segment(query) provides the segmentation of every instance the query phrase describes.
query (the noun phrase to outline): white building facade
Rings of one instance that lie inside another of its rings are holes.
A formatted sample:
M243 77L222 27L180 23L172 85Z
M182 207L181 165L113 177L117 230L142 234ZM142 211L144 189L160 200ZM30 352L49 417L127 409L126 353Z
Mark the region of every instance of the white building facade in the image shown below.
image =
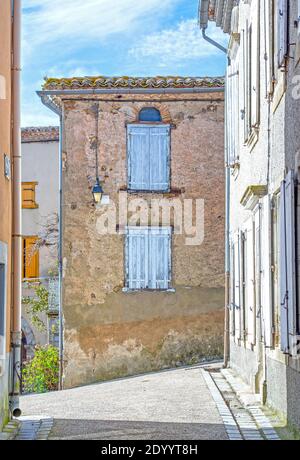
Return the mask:
M227 173L227 229L226 244L227 248L228 294L227 298L228 340L225 350L228 354L230 367L237 372L252 388L254 392L261 395L262 402L283 414L292 425L300 427L300 374L299 259L300 255L299 238L299 200L300 134L300 1L276 0L202 0L200 7L200 26L205 31L209 20L215 22L229 36L227 77L226 144L225 160Z
M22 310L23 362L33 357L35 345L44 345L51 343L58 345L58 331L56 326L58 314L58 222L59 200L59 127L35 127L22 129L22 227L23 249L23 297L29 297L34 295L34 287L42 283L49 292L49 302L51 302L49 314L42 314L41 319L46 327L44 331L34 326L24 304Z

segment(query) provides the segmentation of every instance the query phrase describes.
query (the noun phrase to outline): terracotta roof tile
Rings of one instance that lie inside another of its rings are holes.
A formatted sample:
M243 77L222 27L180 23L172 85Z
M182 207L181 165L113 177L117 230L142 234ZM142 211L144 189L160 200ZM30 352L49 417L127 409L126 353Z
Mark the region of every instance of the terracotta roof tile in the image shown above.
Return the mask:
M45 90L91 89L99 89L103 88L112 89L118 88L131 89L139 88L143 89L168 88L197 88L201 87L205 88L224 87L224 77L191 77L169 76L145 77L129 77L125 76L121 77L111 77L97 76L95 77L64 78L60 79L54 78L47 78L43 86L44 91Z
M21 133L21 135L22 143L39 142L59 141L59 127L50 126L48 127L30 127L22 128Z

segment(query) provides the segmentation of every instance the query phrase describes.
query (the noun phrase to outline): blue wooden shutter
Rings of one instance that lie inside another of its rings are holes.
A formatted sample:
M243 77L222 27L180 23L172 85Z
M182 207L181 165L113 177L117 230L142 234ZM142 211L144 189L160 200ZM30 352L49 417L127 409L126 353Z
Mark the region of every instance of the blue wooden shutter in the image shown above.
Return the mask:
M127 229L126 248L126 266L127 288L134 290L147 289L154 289L161 290L170 288L171 264L171 229L168 227L131 227Z
M164 191L169 189L169 169L170 171L169 162L170 138L170 126L161 126L159 127L154 127L150 128L150 189L155 191L160 190Z
M149 234L148 229L136 227L137 228L129 228L127 232L126 252L127 264L127 287L134 290L145 289L148 287L148 252L149 254L148 244Z
M149 237L149 289L168 289L170 285L171 261L171 228L161 228L157 227L150 229Z
M286 244L287 246L286 229L286 209L285 182L283 181L281 185L280 200L280 303L281 307L280 314L281 347L281 349L284 353L288 353L289 349L288 330L288 305L287 298L288 294L287 277L287 251Z
M134 190L142 190L165 191L169 189L170 173L170 125L157 126L149 125L132 125L128 127L128 188Z
M149 167L150 161L149 134L150 132L148 127L142 127L133 125L128 127L128 188L134 190L150 190L150 172Z

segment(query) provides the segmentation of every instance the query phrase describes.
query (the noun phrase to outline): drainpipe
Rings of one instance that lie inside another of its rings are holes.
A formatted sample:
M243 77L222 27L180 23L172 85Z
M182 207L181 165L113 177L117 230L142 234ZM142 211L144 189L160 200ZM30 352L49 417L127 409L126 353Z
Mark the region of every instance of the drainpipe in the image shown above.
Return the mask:
M11 333L12 363L11 374L12 380L10 396L10 408L12 415L17 417L21 415L19 406L20 384L21 354L21 291L22 269L21 257L22 251L21 220L21 138L20 115L20 92L21 70L21 0L14 0L12 3L12 35L13 45L12 68L12 152L13 163L12 165L13 173L13 223L12 246L12 328Z
M209 43L217 48L223 52L227 55L227 49L217 42L211 38L206 35L206 30L204 27L202 30L202 35L205 40Z
M62 288L63 268L62 245L62 207L63 203L62 178L62 158L63 144L64 122L64 118L62 113L60 116L60 121L59 160L59 198L60 202L59 207L59 390L63 390L63 324L62 301Z
M230 354L230 326L229 308L230 302L230 165L228 164L227 151L227 139L226 128L225 131L225 203L225 267L225 311L224 334L224 367L227 368L228 366ZM223 52L227 55L227 49L206 35L207 26L202 28L202 35L205 40L212 45ZM225 85L225 128L226 126L227 108L226 87Z

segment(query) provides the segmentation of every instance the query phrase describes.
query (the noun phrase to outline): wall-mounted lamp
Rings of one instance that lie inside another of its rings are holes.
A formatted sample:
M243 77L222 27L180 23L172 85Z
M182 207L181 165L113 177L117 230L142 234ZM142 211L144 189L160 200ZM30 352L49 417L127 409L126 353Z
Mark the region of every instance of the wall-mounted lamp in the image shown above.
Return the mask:
M93 188L92 192L94 200L94 201L96 204L101 202L102 196L103 194L103 190L98 177L97 176L96 183Z
M101 203L102 198L103 194L103 189L100 183L99 176L99 162L98 157L99 137L99 104L95 107L97 107L96 126L96 139L95 146L96 166L96 183L93 188L92 191L94 202L97 204Z

